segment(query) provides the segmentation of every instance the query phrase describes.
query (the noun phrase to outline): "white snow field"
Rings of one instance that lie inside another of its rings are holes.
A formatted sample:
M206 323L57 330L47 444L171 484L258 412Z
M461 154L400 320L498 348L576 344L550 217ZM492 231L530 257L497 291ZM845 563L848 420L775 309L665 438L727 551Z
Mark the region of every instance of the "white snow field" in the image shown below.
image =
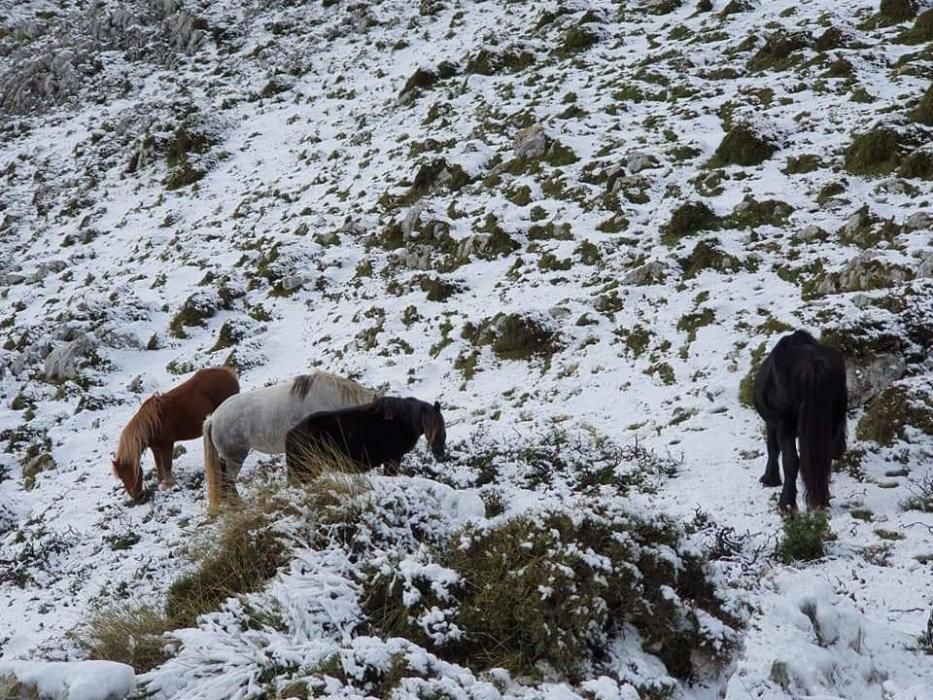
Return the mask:
M933 699L933 286L933 5L927 0L650 0L402 1L25 0L0 5L0 695L89 700L124 697L214 700L291 697L529 699L784 698ZM253 584L183 617L171 604L238 520L206 516L200 440L177 444L174 489L155 490L152 456L143 455L150 495L134 504L111 471L110 454L140 402L206 366L235 365L244 392L321 368L398 395L442 402L452 459L436 463L422 442L396 477L373 473L307 492L286 486L284 459L250 455L239 480L253 550L270 551L271 570L244 572ZM844 351L850 371L849 452L834 468L825 554L806 561L776 553L783 535L776 491L758 484L765 462L764 426L747 400L749 371L783 334L805 328ZM157 619L147 631L127 625L99 644L100 623L140 609Z

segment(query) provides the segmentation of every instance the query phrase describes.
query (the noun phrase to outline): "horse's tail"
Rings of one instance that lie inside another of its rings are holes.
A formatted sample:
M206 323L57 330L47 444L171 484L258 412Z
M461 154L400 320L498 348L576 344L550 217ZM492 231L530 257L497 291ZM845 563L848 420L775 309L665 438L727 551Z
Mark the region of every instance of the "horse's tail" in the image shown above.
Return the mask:
M834 376L829 362L815 354L811 354L804 363L798 366L795 376L799 398L798 431L800 446L800 473L806 489L806 501L809 508L823 508L829 505L829 486L832 460L838 438L833 398L835 389L832 384Z
M207 508L209 515L218 512L222 495L223 479L220 456L212 440L212 417L208 416L205 420L203 426L203 444L206 487Z

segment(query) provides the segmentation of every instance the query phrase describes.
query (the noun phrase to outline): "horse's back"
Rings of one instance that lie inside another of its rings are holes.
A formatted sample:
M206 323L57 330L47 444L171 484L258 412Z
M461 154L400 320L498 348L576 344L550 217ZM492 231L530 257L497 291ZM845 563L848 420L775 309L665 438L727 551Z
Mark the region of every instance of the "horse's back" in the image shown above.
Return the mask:
M214 434L220 440L227 440L240 449L253 449L269 454L280 454L286 450L286 433L309 415L317 412L344 408L352 404L353 397L340 387L333 386L327 382L317 382L305 393L293 391L293 381L238 394L229 398L214 412L213 423Z

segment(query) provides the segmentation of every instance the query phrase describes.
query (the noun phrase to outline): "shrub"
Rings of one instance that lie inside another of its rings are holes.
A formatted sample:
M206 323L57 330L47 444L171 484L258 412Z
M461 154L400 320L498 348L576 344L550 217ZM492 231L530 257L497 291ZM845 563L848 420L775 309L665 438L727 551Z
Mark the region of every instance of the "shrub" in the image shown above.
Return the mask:
M900 146L897 133L890 129L881 127L877 127L867 132L856 135L851 143L846 149L844 155L844 166L849 173L860 175L886 175L893 171L900 162Z
M754 403L753 399L755 378L766 356L767 345L763 342L751 352L751 363L749 371L740 381L738 397L740 404L750 408L754 408Z
M671 219L662 231L662 243L669 246L674 245L683 238L703 230L711 230L718 227L719 219L711 209L702 201L691 201L683 204L672 212Z
M835 538L829 527L829 515L823 511L816 511L805 514L798 514L785 519L783 525L783 537L778 545L776 554L780 560L787 564L802 561L810 561L825 556L825 542Z
M911 479L908 484L908 489L912 494L908 497L901 502L901 508L905 510L915 510L928 513L933 513L933 470L926 472L920 479L916 480Z
M895 385L889 387L871 401L856 427L856 437L861 440L871 441L883 445L890 445L897 439L906 439L905 427L911 426L929 435L933 435L933 411L927 397L915 396L902 385Z
M599 650L628 623L637 628L645 644L664 662L672 676L688 678L702 658L722 663L734 644L733 632L726 626L719 635L700 620L711 614L727 625L738 623L722 609L701 560L683 549L678 530L670 521L643 519L596 500L573 504L572 510L550 510L522 515L483 530L470 526L453 536L432 569L423 564L417 569L428 574L401 575L399 568L384 568L368 581L366 601L369 618L385 635L409 635L441 657L479 671L501 666L516 674L539 677L543 664L571 679L578 678Z
M246 508L227 515L220 534L209 549L200 556L197 570L175 580L169 589L165 614L178 626L192 626L200 615L218 609L227 598L259 590L285 561L285 548L268 525L266 514L255 508Z
M476 345L490 345L493 351L499 358L512 360L527 359L537 356L549 357L560 349L559 337L556 331L549 328L536 318L514 314L499 314L494 317L483 320L478 327L468 322L463 330L463 336Z
M730 129L717 148L708 166L712 168L729 165L752 166L760 164L772 156L777 149L775 145L759 134L750 126L746 124L739 124Z
M178 626L169 616L155 608L145 604L127 608L113 609L102 611L93 616L85 627L75 633L76 639L89 658L115 661L130 665L139 673L144 673L164 663L170 656L166 648L169 641L167 633Z

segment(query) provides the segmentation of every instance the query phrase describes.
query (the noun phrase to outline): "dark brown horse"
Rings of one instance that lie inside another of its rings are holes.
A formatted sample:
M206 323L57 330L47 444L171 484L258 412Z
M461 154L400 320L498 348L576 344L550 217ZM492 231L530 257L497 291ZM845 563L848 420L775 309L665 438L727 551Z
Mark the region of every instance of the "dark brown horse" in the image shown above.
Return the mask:
M823 508L829 505L829 484L832 460L840 458L846 450L846 424L847 392L845 363L841 354L833 348L820 344L806 331L797 331L780 339L757 373L754 386L754 405L766 423L768 459L765 472L759 481L766 486L778 486L782 484L778 466L778 455L783 459L784 484L779 502L781 510L796 510L797 476L799 471L806 488L806 500L809 508ZM800 443L799 456L796 442Z
M229 367L200 369L185 382L163 394L156 393L144 402L122 432L116 454L112 458L113 471L122 482L128 494L135 499L139 497L143 487L143 473L140 462L142 452L149 447L155 459L159 488L170 488L174 483L171 470L175 442L201 437L203 420L229 397L239 392L239 384L235 371Z
M301 479L313 471L311 462L317 456L335 452L348 458L359 467L367 470L384 464L386 474L396 474L402 457L412 450L420 436L424 435L436 459L443 459L446 451L446 429L439 403L432 404L413 398L382 397L366 405L333 411L318 412L309 416L288 432L286 439L286 460L290 479Z

